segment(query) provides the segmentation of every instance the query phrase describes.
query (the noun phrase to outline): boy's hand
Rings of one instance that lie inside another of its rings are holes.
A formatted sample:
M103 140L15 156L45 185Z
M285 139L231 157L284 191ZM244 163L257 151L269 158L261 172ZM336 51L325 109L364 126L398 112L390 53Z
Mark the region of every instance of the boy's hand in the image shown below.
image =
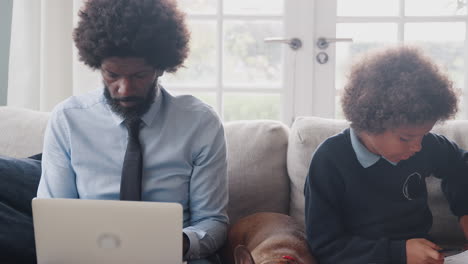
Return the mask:
M442 249L435 244L428 240L424 239L411 239L406 241L406 246L407 264L444 264L444 258L442 254L437 251Z
M463 215L465 216L460 217L460 221L459 219L460 225L464 233L465 237L465 243L463 248L464 250L468 250L468 215Z

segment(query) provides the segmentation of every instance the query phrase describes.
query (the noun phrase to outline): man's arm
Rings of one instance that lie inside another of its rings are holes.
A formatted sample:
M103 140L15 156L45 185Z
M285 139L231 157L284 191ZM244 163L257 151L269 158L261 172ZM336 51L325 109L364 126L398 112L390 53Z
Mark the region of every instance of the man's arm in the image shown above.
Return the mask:
M42 162L42 173L37 193L37 197L46 198L78 198L75 180L75 174L72 168L70 159L69 132L63 112L55 110L52 114L45 132Z
M199 131L195 136L197 153L193 153L194 164L190 184L190 209L191 225L187 227L183 230L189 241L189 247L183 259L197 259L206 257L214 253L224 242L226 238L228 218L226 211L228 200L226 143L225 140L224 130L220 120L215 114L209 112L204 116L204 120L199 123L200 127Z

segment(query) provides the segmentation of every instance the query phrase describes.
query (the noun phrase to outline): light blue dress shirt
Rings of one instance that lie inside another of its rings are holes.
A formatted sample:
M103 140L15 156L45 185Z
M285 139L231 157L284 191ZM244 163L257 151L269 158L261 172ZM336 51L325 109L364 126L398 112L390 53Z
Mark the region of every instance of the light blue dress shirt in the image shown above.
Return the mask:
M222 245L226 237L228 219L226 211L228 200L226 148L224 130L220 120L213 109L192 96L172 96L160 86L157 97L147 113L141 118L144 124L140 131L140 140L143 150L142 200L147 201L176 202L183 206L183 231L190 239L190 247L184 259L199 259L211 254ZM111 111L103 94L103 88L81 96L71 97L57 106L53 111L45 133L42 163L42 174L37 195L39 197L93 199L119 200L121 173L127 143L127 131L121 117Z

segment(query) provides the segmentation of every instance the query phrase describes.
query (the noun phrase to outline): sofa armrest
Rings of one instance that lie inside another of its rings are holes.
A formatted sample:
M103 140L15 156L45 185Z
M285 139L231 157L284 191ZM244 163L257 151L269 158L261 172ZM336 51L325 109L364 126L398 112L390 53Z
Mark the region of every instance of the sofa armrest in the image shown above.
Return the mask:
M12 107L4 106L0 108L0 129L1 133L0 140L0 155L20 158L30 156L42 152L43 138L48 119L50 115L48 112L44 112Z
M297 222L303 225L305 220L304 211L305 204L304 195L304 185L308 172L313 153L318 146L326 139L331 136L340 132L348 126L348 122L344 120L329 119L316 117L298 117L293 124L290 133L289 139L287 163L288 171L291 183L290 214Z

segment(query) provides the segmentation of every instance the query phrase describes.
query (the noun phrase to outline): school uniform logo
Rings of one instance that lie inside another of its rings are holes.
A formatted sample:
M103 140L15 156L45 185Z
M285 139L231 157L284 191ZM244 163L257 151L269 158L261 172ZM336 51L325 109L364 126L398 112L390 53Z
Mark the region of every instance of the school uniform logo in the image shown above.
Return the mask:
M424 190L423 177L418 172L414 172L407 177L403 185L402 192L405 198L410 201L422 197Z

